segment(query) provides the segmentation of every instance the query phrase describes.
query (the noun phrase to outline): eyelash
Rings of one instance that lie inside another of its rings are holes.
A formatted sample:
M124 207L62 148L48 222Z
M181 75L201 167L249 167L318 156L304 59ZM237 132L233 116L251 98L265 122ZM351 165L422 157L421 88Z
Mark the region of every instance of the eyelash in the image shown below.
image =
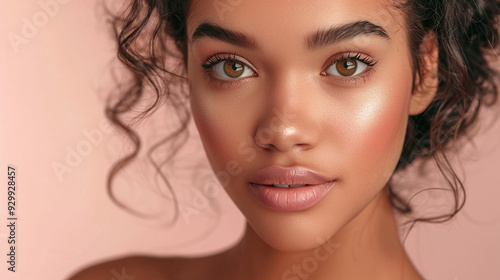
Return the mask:
M334 77L339 82L345 84L356 84L360 81L366 81L368 75L374 70L373 68L377 63L378 61L371 57L360 52L353 53L351 52L347 52L334 58L321 73L321 75ZM204 68L206 76L210 82L216 82L221 87L230 87L237 84L239 84L246 78L230 80L226 80L216 77L213 71L213 67L217 64L223 61L234 61L242 64L249 68L257 75L256 71L246 63L237 58L237 54L217 53L210 56L201 66ZM361 73L355 76L348 76L342 77L330 75L326 75L327 69L342 60L346 60L347 59L356 60L367 65L367 68Z
M236 54L221 53L217 53L212 55L201 65L205 70L206 77L212 82L219 83L218 85L221 87L230 87L237 84L240 84L243 79L226 80L216 77L213 71L213 67L217 64L223 61L234 61L242 64L251 69L257 77L256 71L252 67L248 66L248 63L244 62L237 58Z
M359 52L353 53L350 52L342 54L342 56L338 58L336 58L328 65L330 66L337 62L341 60L350 59L358 60L359 61L364 63L368 65L368 67L372 67L376 65L377 61L374 59L370 57Z
M374 66L379 62L371 57L360 52L347 52L342 54L339 56L335 56L331 62L327 64L327 65L321 73L322 75L327 76L332 76L329 78L335 78L336 82L341 83L347 85L356 85L359 81L365 82L374 71ZM327 69L342 60L346 60L347 59L356 60L363 63L367 65L367 68L361 73L355 76L347 76L343 77L330 75L326 75Z

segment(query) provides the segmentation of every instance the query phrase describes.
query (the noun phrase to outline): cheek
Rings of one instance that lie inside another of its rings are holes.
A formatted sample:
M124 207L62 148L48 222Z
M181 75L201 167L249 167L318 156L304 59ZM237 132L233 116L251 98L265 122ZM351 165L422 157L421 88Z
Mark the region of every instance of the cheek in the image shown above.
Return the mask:
M397 83L388 84L391 86L382 86L373 88L369 95L374 97L364 101L363 106L358 112L350 121L349 126L346 130L349 140L345 142L346 150L350 151L350 161L354 172L359 181L362 177L384 185L392 174L400 156L404 141L408 117L408 109L411 92L411 78L400 77ZM367 174L372 174L372 176L367 176Z
M226 130L224 130L226 120L225 116L220 113L225 111L217 108L221 106L217 101L209 97L212 96L199 86L204 82L203 78L198 71L193 71L193 69L197 69L197 65L193 63L192 59L189 59L188 78L192 81L194 81L190 90L190 102L191 112L206 153L210 163L215 171L216 170L222 169L217 162L213 160L214 156L223 157L221 158L227 157L223 148L228 136Z
M217 164L212 161L214 155L223 158L227 157L229 155L225 155L224 142L228 140L226 132L220 120L225 117L217 115L217 110L211 109L214 107L209 104L210 100L208 100L198 97L196 91L192 90L191 107L193 117L209 160L212 165ZM220 169L215 166L214 165L214 169Z
M245 138L241 136L247 135L246 129L240 118L245 117L232 112L230 108L237 108L235 104L230 104L216 100L209 98L210 94L204 94L193 89L191 92L191 111L206 153L209 161L215 173L222 172L226 173L232 176L239 175L243 156L238 153L238 147L245 143ZM221 182L225 186L228 184Z

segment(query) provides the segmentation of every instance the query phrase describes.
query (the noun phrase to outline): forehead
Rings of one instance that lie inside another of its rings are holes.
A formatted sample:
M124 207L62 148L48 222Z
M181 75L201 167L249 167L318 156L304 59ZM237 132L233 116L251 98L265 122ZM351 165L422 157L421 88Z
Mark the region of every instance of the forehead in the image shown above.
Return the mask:
M397 8L394 0L275 0L271 1L265 0L190 0L190 7L187 18L187 33L189 39L195 28L202 23L208 22L250 34L256 34L263 40L271 40L277 37L292 37L303 36L322 28L358 21L369 21L384 28L391 37L398 34L401 30L405 30L404 15L401 10Z

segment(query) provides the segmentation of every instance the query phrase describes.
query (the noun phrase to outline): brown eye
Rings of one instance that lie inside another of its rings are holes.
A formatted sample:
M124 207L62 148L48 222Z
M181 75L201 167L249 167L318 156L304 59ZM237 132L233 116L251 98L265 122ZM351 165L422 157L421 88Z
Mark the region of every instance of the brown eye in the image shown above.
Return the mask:
M244 66L241 64L235 61L227 61L225 62L224 63L224 73L228 76L232 78L236 78L240 76L244 71Z
M357 67L357 61L352 59L345 59L337 61L336 66L336 68L339 74L340 74L343 76L349 76L353 75L356 71Z
M255 76L254 71L245 64L241 62L234 60L221 60L221 61L212 66L212 70L215 75L222 79L226 79L226 80L242 78L246 77Z
M323 73L325 75L329 75L343 77L350 77L358 75L364 72L369 65L367 63L363 62L356 58L351 58L347 58L339 59L330 65Z

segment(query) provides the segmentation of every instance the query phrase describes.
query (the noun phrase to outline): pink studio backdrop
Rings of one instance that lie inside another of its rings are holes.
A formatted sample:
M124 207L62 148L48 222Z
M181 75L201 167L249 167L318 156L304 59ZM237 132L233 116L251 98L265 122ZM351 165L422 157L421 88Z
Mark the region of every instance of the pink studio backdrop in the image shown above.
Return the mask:
M190 215L181 217L174 227L166 227L160 223L130 215L113 204L106 192L105 183L110 164L126 151L122 148L122 138L112 131L103 114L104 99L112 85L110 69L120 72L121 68L114 57L114 46L102 10L96 6L102 1L25 0L23 1L0 1L0 180L3 186L0 190L0 279L63 279L76 270L91 263L128 254L179 255L208 254L227 247L237 241L242 232L244 219L223 193L217 194L221 214L213 215L209 209L191 208ZM451 222L441 225L420 225L411 232L405 246L417 267L428 279L452 280L471 279L500 279L500 186L498 182L500 151L500 122L494 122L496 112L490 111L480 117L490 125L480 128L472 146L460 155L467 186L467 204L461 213ZM153 192L147 189L148 168L140 161L118 183L121 198L150 207L149 211L155 211L163 204ZM8 164L17 168L16 211L16 272L8 272L7 171ZM201 154L201 148L193 132L193 144L185 151L186 155ZM179 177L186 179L173 182L177 189L189 189L189 173ZM190 189L179 196L188 198L198 194ZM46 10L43 3L52 3L52 10ZM153 126L161 124L156 121L149 124ZM115 276L110 270L109 280Z

